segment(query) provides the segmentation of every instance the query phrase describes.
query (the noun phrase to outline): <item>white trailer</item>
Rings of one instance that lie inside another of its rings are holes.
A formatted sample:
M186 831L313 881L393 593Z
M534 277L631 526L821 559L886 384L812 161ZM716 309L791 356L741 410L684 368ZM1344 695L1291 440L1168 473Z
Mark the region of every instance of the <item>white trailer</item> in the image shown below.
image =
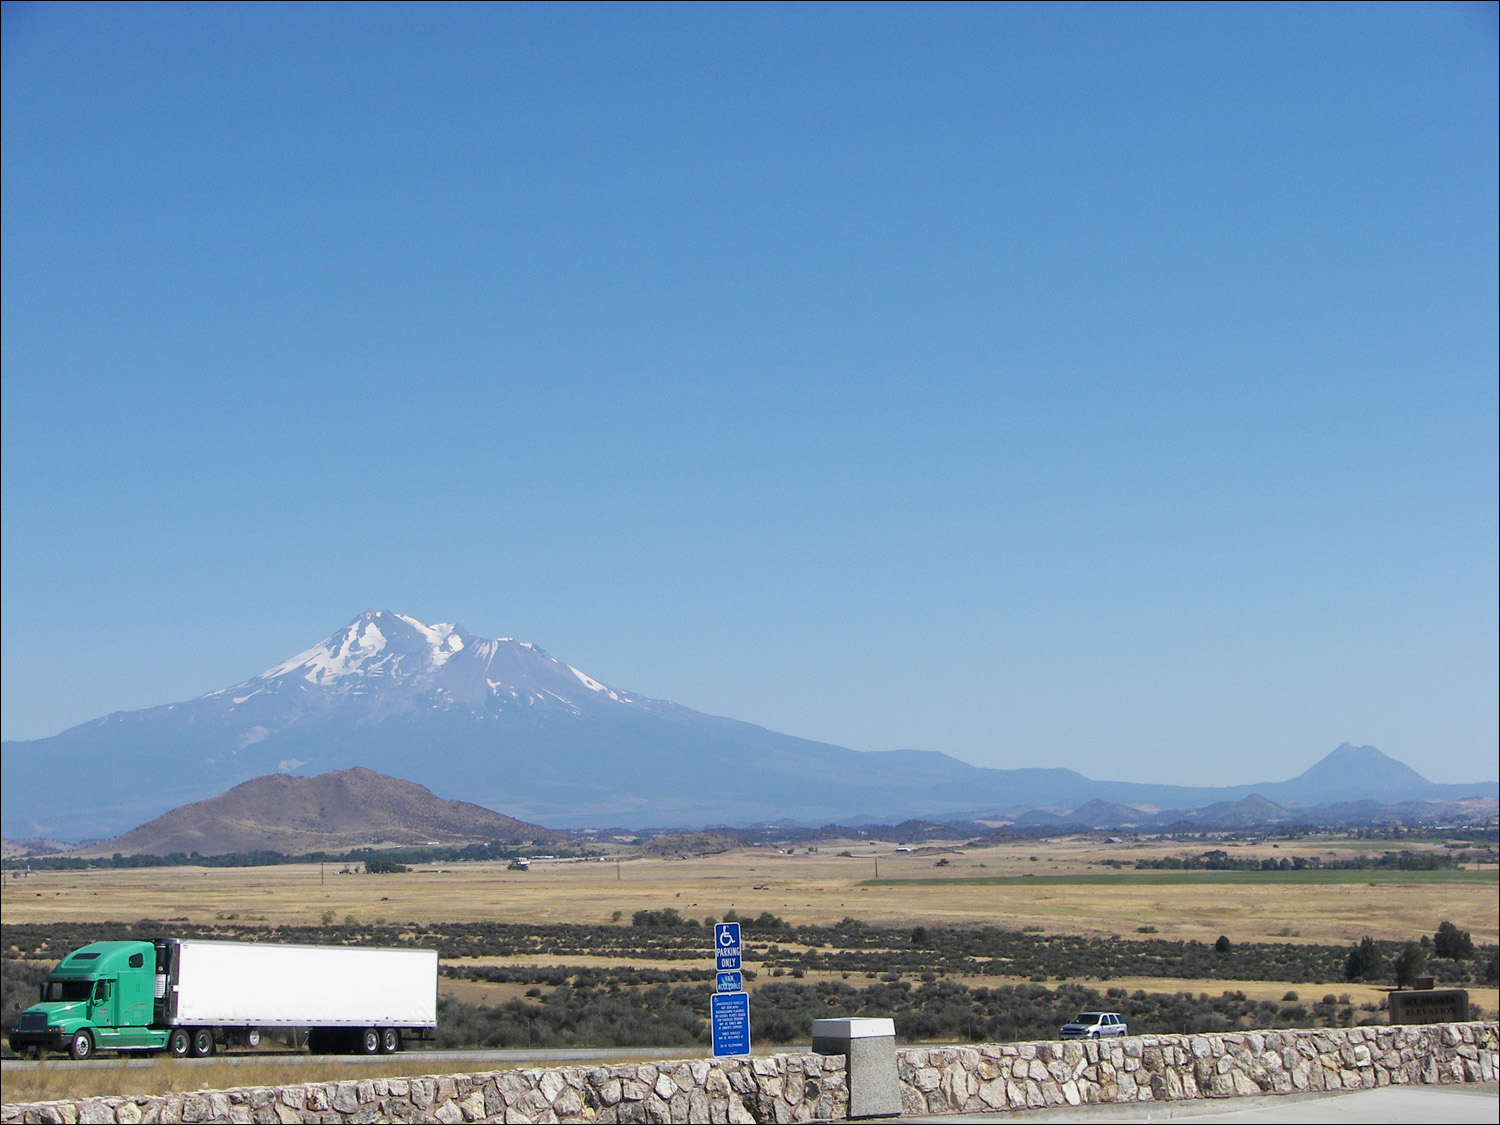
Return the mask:
M173 1054L202 1053L198 1038L205 1029L218 1042L254 1043L261 1028L307 1028L310 1051L392 1052L401 1048L403 1035L427 1036L436 1026L438 956L435 950L264 944L222 941L172 940L158 943L157 986L165 1024L175 1029L167 1045Z

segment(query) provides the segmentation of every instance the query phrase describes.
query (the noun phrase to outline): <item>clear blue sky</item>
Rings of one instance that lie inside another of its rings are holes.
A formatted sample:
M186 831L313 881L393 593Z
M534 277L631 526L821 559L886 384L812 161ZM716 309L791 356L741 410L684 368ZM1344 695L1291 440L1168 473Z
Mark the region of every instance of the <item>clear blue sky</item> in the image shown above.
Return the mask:
M6 6L3 42L3 607L3 736L40 737L109 712L186 699L256 674L375 607L531 641L608 684L859 749L924 747L993 766L1068 765L1092 776L1222 784L1292 776L1344 740L1375 745L1440 781L1497 776L1497 303L1497 20L1493 6Z

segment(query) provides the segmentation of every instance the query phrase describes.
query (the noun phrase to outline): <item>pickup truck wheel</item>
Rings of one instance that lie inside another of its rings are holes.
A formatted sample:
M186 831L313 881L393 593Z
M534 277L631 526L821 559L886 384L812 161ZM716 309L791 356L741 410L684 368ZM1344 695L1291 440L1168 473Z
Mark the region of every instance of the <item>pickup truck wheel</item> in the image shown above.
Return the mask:
M192 1046L192 1037L186 1029L180 1028L172 1030L167 1043L168 1053L175 1058L185 1058L190 1054Z
M369 1055L378 1053L381 1046L381 1039L380 1032L374 1028L366 1028L361 1031L358 1046L359 1053Z
M191 1051L192 1057L203 1058L213 1055L215 1046L214 1033L208 1028L201 1028L192 1033Z
M92 1057L94 1050L94 1040L88 1031L82 1030L73 1035L69 1048L69 1054L75 1060L81 1061Z
M394 1028L387 1028L382 1030L381 1035L380 1049L382 1053L389 1054L395 1053L401 1049L401 1035L399 1030Z

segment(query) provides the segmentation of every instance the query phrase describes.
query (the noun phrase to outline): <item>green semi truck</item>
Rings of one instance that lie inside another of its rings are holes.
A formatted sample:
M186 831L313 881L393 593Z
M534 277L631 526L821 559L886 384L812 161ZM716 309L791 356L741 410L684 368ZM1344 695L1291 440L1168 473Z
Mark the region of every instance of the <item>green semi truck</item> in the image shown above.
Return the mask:
M305 1028L311 1052L391 1052L401 1048L406 1037L428 1037L436 1025L437 955L433 950L310 946L168 939L157 941L110 941L93 943L66 955L42 984L39 1001L24 1011L9 1032L10 1047L18 1053L36 1055L51 1049L85 1060L100 1050L153 1053L165 1050L178 1057L203 1057L232 1046L257 1047L265 1028Z

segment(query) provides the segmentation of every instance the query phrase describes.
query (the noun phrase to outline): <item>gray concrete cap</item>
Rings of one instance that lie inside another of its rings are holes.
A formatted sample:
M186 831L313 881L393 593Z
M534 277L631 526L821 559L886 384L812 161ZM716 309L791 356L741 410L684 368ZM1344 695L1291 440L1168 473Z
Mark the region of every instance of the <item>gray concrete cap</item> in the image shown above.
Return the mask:
M895 1037L893 1018L829 1018L813 1020L813 1035L814 1039L828 1039L849 1040L862 1038Z

